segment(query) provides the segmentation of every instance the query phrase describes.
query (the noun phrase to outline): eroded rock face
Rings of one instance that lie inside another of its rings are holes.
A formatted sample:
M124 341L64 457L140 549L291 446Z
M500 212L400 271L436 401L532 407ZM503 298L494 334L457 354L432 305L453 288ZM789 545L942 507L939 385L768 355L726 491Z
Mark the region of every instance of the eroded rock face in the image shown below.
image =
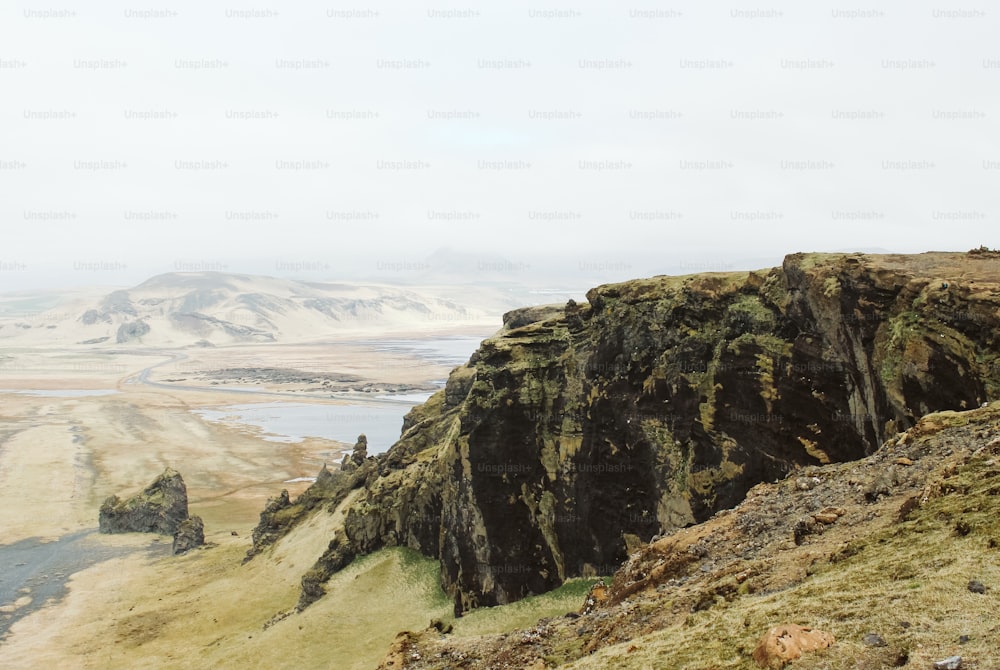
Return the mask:
M787 257L782 267L758 272L659 277L591 289L588 304L520 310L505 316L504 330L483 343L467 365L453 372L446 389L407 416L402 437L366 477L364 494L347 510L344 545L334 554L367 553L386 546L405 545L442 560L442 582L460 612L476 606L502 604L559 586L569 576L612 573L626 556L625 534L647 540L656 534L707 519L718 510L735 506L755 483L778 480L797 467L854 459L872 453L885 437L910 427L922 414L943 409L970 409L1000 395L1000 260L963 254L925 254L917 256L797 255Z
M297 607L300 611L324 595L326 591L323 585L331 575L347 566L357 556L348 542L344 541L342 537L338 536L331 541L319 562L304 575L301 581L301 590L300 599Z
M174 555L185 553L190 550L198 547L204 545L205 541L204 534L204 525L202 519L198 516L191 516L180 523L177 530L174 534L172 549Z
M349 470L331 470L324 463L314 483L293 501L285 489L279 495L269 500L260 515L260 521L253 531L253 543L244 560L246 562L267 549L304 519L318 507L324 507L331 513L354 490L364 485L368 480L377 476L377 464L375 459L363 459L360 467L351 461ZM303 589L306 584L315 585L311 592L318 597L322 594L322 585L333 572L347 564L332 556L335 543L331 541L327 552L317 563L308 579L303 578ZM347 542L344 547L351 550L351 545Z
M259 524L252 530L252 546L247 555L245 562L272 544L277 539L290 530L289 524L284 520L288 513L283 513L292 506L288 491L283 489L278 496L269 499L260 515Z
M123 501L116 496L109 497L101 506L99 517L100 533L152 532L171 536L188 517L186 486L179 472L167 467L163 473L139 494L127 500Z
M795 474L777 483L761 483L733 510L725 510L702 523L675 531L640 548L614 575L601 598L595 584L581 613L541 620L525 628L496 635L444 636L432 629L408 634L405 657L407 670L440 670L451 662L466 668L528 668L540 657L561 668L599 656L604 667L715 667L723 656L746 668L763 632L774 627L773 613L760 608L760 595L781 593L781 610L800 617L807 611L817 621L850 621L854 633L846 651L853 666L873 669L905 666L911 649L938 645L941 633L929 628L919 631L898 624L925 612L920 604L897 601L898 585L877 575L916 569L914 579L939 580L936 568L915 557L932 555L944 561L958 557L969 565L992 565L1000 538L1000 497L1000 401L968 412L947 411L923 417L909 432L889 438L873 455L856 461L804 468L804 473L817 482L808 491L799 486ZM797 521L819 509L836 509L841 520L826 526L800 546L791 541ZM864 482L905 459L913 463L898 471L896 489L888 496L870 501L860 489ZM981 645L966 650L980 658L995 658L992 612L980 608L979 628L964 643ZM968 611L976 605L965 590L964 577L957 575L943 592L940 610ZM881 645L860 637L857 631L895 631ZM873 582L862 588L855 582L859 570L873 569ZM823 659L796 661L789 666L823 667ZM829 664L845 657L835 649L824 656ZM858 588L872 589L864 601L852 597ZM899 602L891 608L871 608L871 602ZM820 584L802 569L806 565L822 576ZM744 625L717 626L721 617ZM644 664L632 653L640 649L647 653ZM969 534L957 538L958 528L967 527ZM917 667L932 667L927 656ZM731 660L735 649L744 662ZM703 617L691 613L713 611Z

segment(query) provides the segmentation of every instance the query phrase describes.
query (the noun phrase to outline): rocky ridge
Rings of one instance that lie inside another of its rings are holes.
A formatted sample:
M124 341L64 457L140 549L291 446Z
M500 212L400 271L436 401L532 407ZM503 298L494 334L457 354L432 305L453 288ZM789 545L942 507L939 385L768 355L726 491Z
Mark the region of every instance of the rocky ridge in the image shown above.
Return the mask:
M1000 567L1000 402L984 408L927 415L907 432L893 437L872 455L855 462L802 468L779 482L756 485L739 506L639 547L615 574L605 594L580 612L537 622L537 626L500 635L465 638L442 634L436 627L400 634L380 668L384 670L442 670L446 668L548 668L571 664L575 668L730 668L783 667L786 662L757 648L758 639L780 620L790 618L808 627L821 626L830 649L803 655L793 667L836 670L897 667L932 668L942 658L964 657L964 668L999 668L996 585Z
M707 519L741 502L753 487L805 469L869 457L884 440L915 425L921 416L940 410L969 410L1000 396L1000 261L990 255L933 253L909 256L795 254L780 267L757 272L661 277L598 287L588 293L589 303L519 310L506 315L503 331L483 343L468 364L452 372L445 389L409 414L397 445L350 474L351 485L321 495L326 510L341 504L349 490L363 489L347 508L344 528L303 581L304 596L352 557L388 546L408 546L442 561L442 583L459 613L477 606L502 604L556 587L571 577L613 573L634 546ZM804 539L838 512L833 503L796 532ZM287 523L269 537L272 542L290 527Z

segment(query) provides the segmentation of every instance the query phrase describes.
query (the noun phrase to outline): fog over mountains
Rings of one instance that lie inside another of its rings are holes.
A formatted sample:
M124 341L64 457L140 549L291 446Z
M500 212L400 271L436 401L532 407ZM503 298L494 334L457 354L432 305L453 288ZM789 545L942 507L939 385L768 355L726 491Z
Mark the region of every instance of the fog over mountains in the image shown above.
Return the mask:
M520 304L520 294L485 286L442 285L426 287L407 287L381 284L311 282L252 275L216 272L161 273L132 288L61 296L55 294L11 295L0 303L0 342L96 346L133 344L173 346L306 341L373 331L421 331L464 326L496 326L502 313Z

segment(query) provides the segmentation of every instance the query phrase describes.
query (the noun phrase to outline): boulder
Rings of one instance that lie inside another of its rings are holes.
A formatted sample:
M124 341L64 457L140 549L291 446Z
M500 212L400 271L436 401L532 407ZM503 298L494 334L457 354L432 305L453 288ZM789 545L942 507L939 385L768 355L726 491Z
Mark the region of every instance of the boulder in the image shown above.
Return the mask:
M874 647L883 647L887 646L887 643L883 637L876 633L868 633L863 638L863 642L865 646Z
M801 658L804 653L826 648L832 645L835 640L833 635L822 631L793 624L784 624L770 629L761 639L753 654L754 659L760 667L775 670L779 670L791 661Z
M100 533L150 532L171 535L175 533L182 522L188 518L188 505L185 482L178 472L169 467L138 495L123 501L117 496L108 497L100 508L99 521Z
M204 545L204 525L202 519L198 516L192 516L181 522L177 530L174 534L173 545L173 552L175 555L184 553L194 548Z

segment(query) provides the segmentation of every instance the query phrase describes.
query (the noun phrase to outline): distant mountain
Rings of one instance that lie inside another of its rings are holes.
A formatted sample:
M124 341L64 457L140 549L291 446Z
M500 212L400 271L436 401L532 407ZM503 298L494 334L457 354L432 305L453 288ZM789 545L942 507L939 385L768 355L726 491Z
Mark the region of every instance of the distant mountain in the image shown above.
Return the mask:
M518 304L514 298L501 290L450 285L441 287L408 287L368 284L306 282L262 276L214 272L162 273L130 289L118 289L99 297L77 297L35 313L0 316L0 341L15 340L21 345L42 344L122 345L136 343L159 346L212 345L246 342L307 341L344 334L392 330L431 330L456 325L498 326L502 313Z

